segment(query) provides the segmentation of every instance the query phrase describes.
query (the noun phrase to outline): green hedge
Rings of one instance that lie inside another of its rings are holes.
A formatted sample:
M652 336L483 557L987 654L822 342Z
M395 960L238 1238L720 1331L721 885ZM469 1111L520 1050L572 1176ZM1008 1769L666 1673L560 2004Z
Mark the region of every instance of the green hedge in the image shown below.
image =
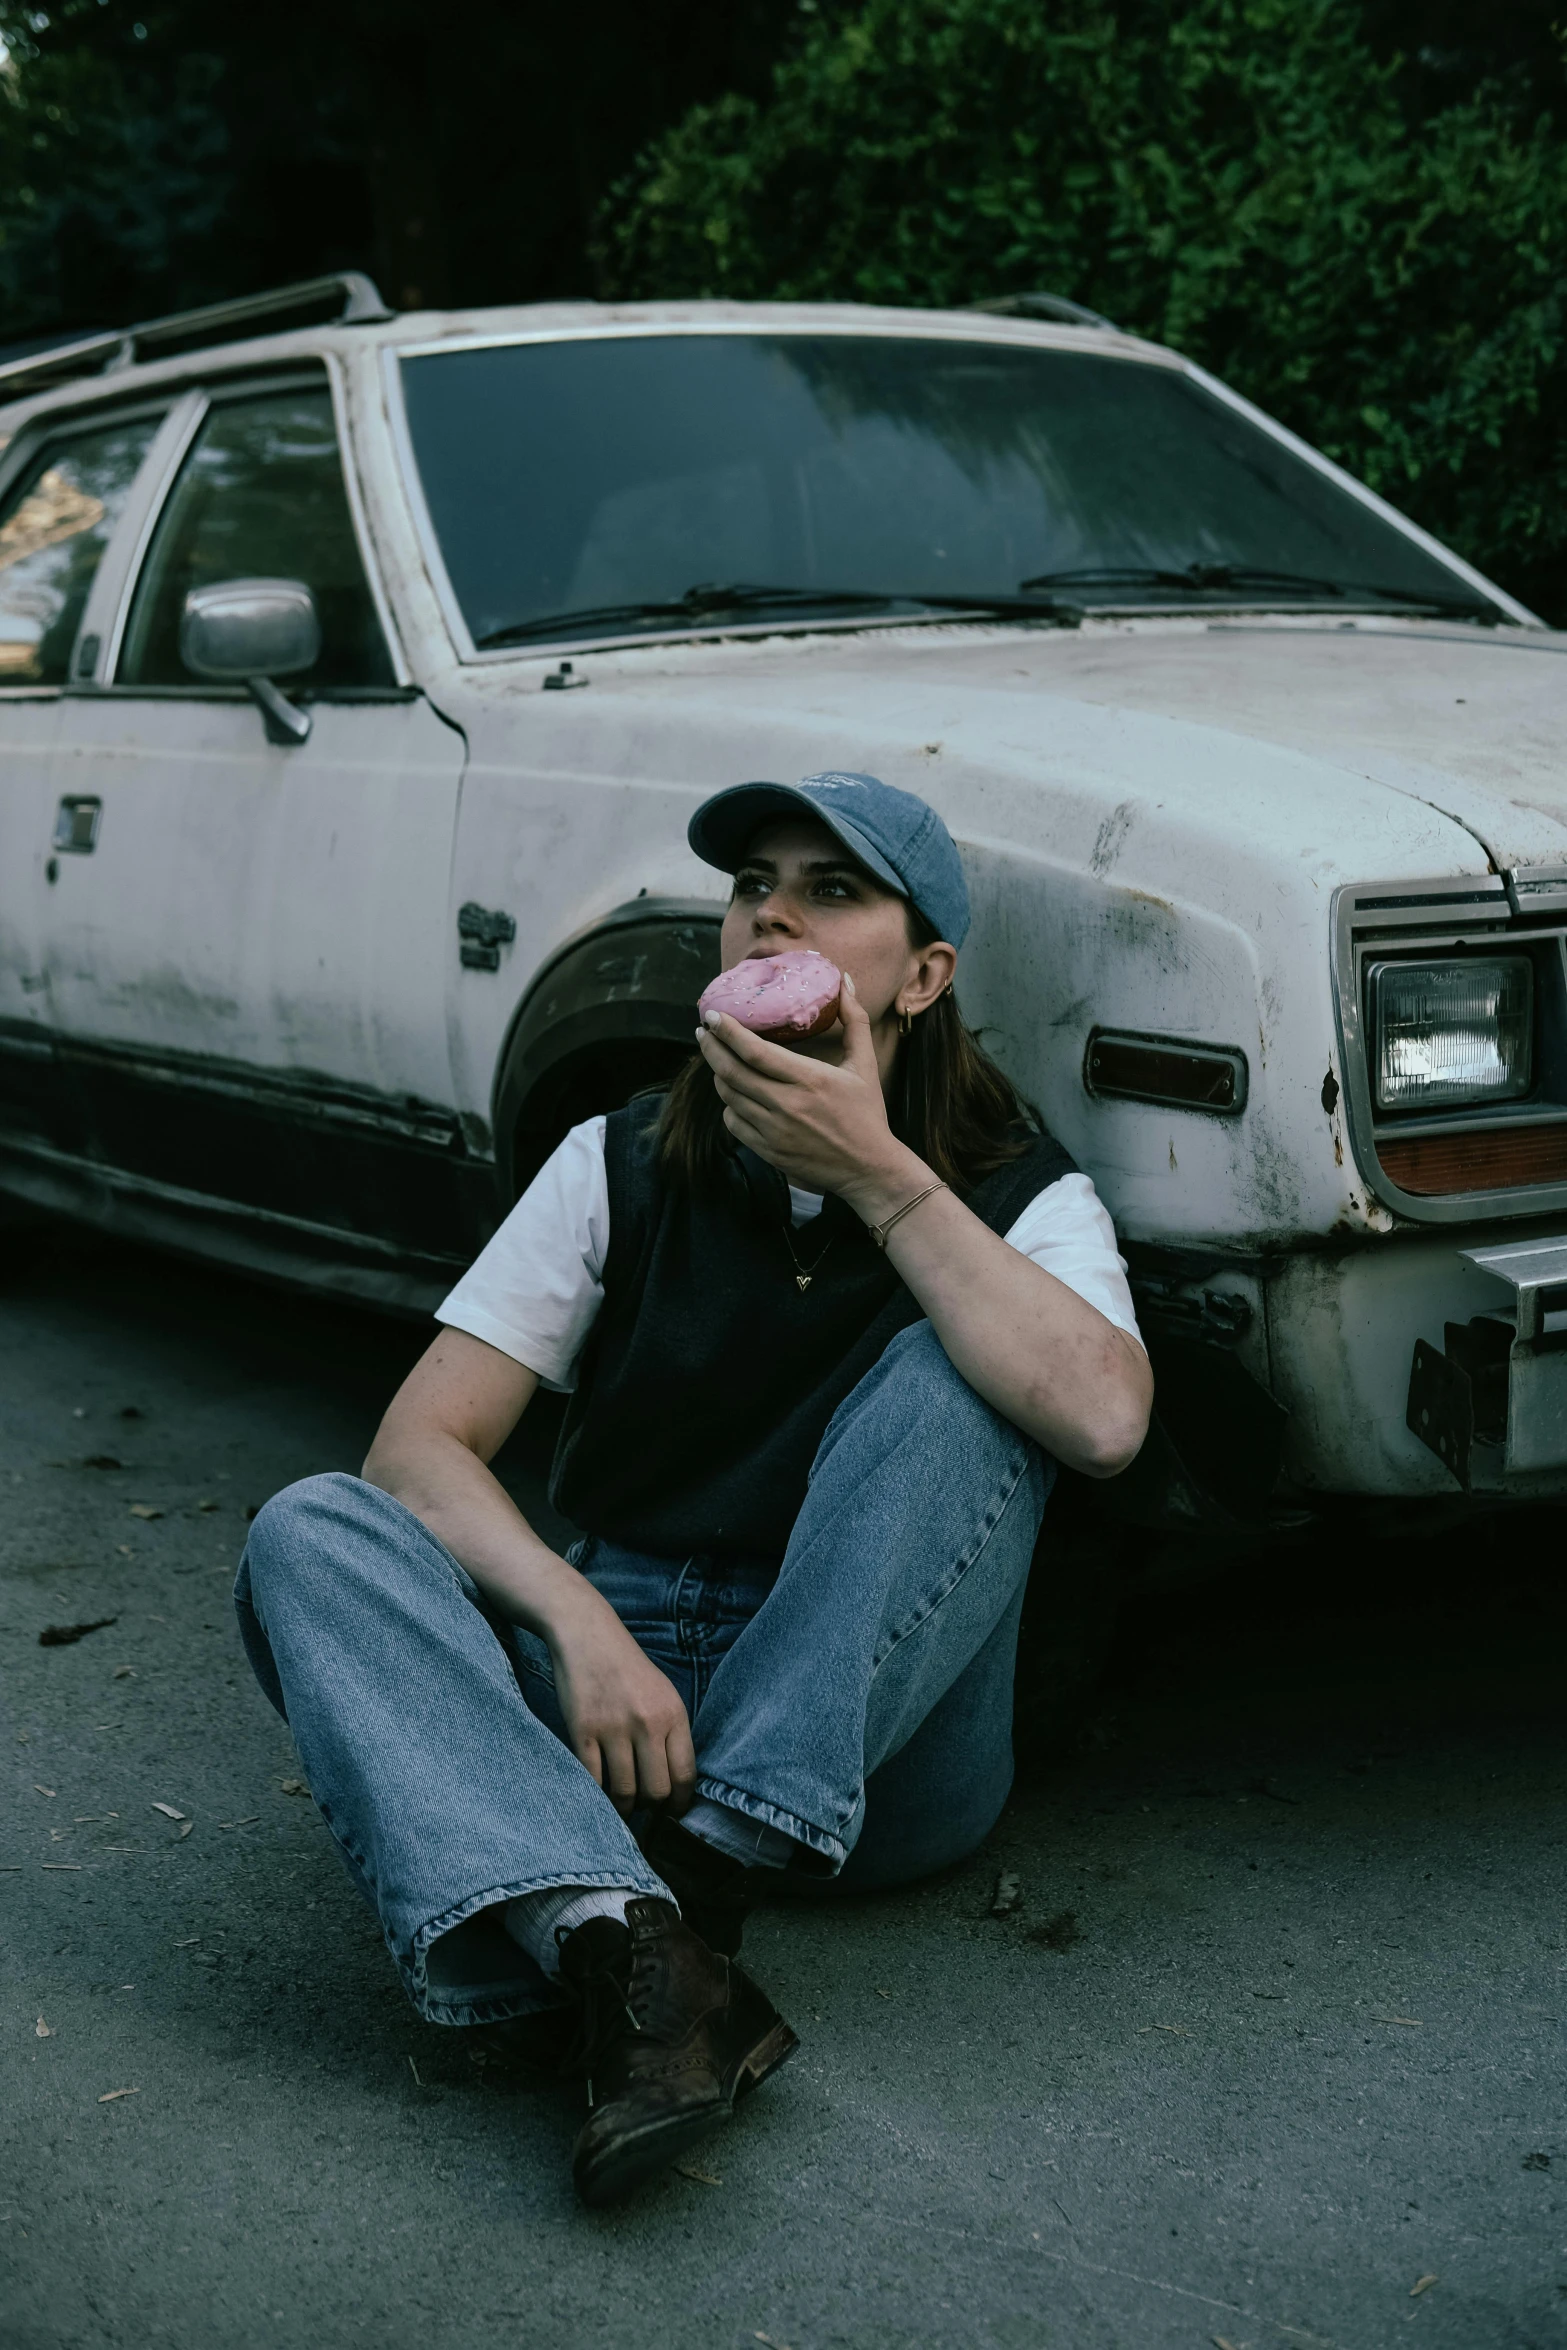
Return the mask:
M1349 0L1127 0L1120 10L1076 0L867 0L808 29L764 104L733 97L694 110L643 157L601 217L599 263L604 290L634 296L717 295L959 305L996 293L1043 288L1068 295L1192 356L1309 438L1552 619L1567 622L1567 408L1564 404L1563 305L1567 271L1567 141L1497 83L1432 113L1415 113L1397 62L1378 62Z

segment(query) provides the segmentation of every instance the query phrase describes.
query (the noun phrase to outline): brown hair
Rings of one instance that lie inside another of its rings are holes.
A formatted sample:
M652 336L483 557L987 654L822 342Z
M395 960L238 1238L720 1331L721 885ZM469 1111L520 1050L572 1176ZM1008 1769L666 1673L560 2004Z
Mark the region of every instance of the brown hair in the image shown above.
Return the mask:
M893 1132L955 1190L964 1193L986 1175L1023 1154L1043 1122L964 1021L950 986L914 1023L899 1044L888 1110ZM714 1187L736 1146L723 1123L722 1107L706 1064L698 1053L671 1080L660 1117L659 1160L667 1177L694 1190ZM933 943L938 933L911 908L907 913L912 943L917 949Z

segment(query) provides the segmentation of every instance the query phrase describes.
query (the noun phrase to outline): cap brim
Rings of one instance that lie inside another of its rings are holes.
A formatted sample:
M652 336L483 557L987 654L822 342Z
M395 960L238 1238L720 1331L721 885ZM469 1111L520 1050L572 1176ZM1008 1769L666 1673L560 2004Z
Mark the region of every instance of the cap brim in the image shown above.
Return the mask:
M825 809L802 789L768 781L754 781L730 787L707 800L697 809L688 826L688 843L698 856L721 871L734 873L758 827L770 817L808 816L831 832L863 867L897 896L908 897L906 885L885 857L853 823Z

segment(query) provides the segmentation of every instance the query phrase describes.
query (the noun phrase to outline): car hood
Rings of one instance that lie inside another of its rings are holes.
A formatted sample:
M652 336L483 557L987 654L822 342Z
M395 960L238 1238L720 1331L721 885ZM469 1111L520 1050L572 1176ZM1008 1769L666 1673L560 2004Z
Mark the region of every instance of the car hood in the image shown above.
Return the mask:
M531 703L533 743L593 767L621 765L628 724L656 774L668 750L671 718L698 782L711 755L714 781L733 778L732 758L871 767L925 789L901 754L945 746L947 773L1080 767L1113 794L1154 792L1200 827L1213 818L1220 779L1231 794L1226 832L1265 814L1276 845L1297 830L1299 853L1324 855L1319 879L1342 853L1357 879L1369 845L1393 843L1374 807L1392 792L1457 824L1470 840L1461 864L1506 870L1567 864L1567 634L1512 626L1492 629L1374 617L1345 620L1213 615L1090 620L1078 629L940 626L766 635L577 653L573 680L599 693L539 697L554 655L465 669L435 691L450 716L496 752L512 734L519 698ZM977 814L960 797L946 813L957 830ZM1403 846L1416 856L1429 827L1411 826Z
M1567 860L1567 634L1518 628L1487 630L1371 619L1334 622L1232 619L1187 624L1092 626L1052 647L1051 684L1081 701L1183 720L1292 750L1420 800L1465 826L1500 870Z

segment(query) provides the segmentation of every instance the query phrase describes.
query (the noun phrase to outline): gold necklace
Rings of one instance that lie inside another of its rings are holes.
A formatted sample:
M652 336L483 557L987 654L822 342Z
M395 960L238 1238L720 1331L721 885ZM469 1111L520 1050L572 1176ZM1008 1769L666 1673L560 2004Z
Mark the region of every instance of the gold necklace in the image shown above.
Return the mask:
M808 1265L803 1265L794 1246L790 1222L786 1222L782 1228L787 1248L795 1267L795 1275L798 1289L803 1293L809 1288L816 1272L836 1241L838 1234L831 1234L815 1259Z

